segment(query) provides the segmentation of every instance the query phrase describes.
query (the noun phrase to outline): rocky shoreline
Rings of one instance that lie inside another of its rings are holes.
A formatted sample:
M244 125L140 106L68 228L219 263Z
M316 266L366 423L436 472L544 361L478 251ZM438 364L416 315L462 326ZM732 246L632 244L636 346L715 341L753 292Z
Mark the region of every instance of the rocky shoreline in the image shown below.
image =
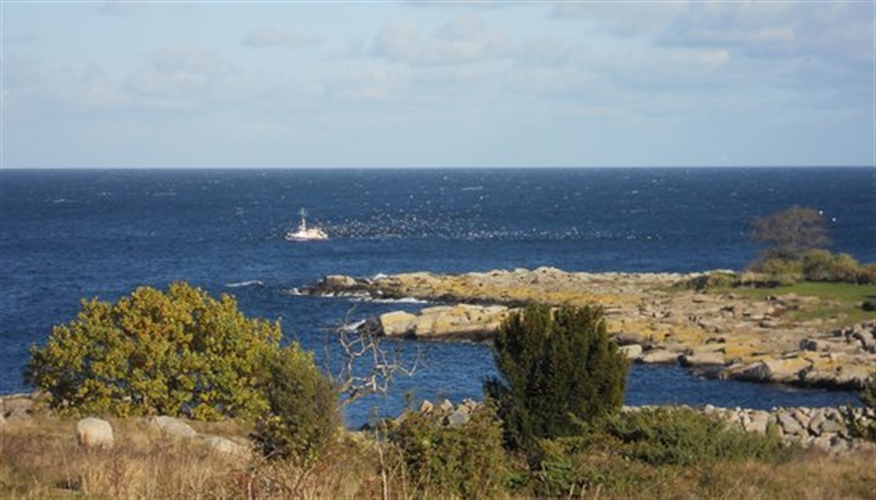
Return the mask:
M691 409L718 417L731 427L746 432L765 434L773 431L786 442L798 444L805 448L813 448L832 453L841 453L876 447L876 444L858 438L853 427L864 428L876 421L876 412L867 408L816 408L810 407L774 408L769 411L740 408L725 408L707 405ZM140 427L174 439L189 439L201 442L208 448L245 459L250 456L252 446L248 441L243 444L222 436L198 433L184 420L165 416L138 419ZM423 401L417 410L407 409L392 421L398 423L414 411L438 419L446 426L464 425L482 403L467 399L456 405L447 400L434 404L427 400ZM33 394L19 394L0 397L0 429L18 422L30 420L37 406ZM622 411L631 412L653 407L624 406ZM111 429L108 444L112 445Z
M507 315L526 303L601 305L605 311L608 329L630 358L640 363L678 363L700 373L718 378L834 389L860 389L871 374L876 373L876 318L843 327L828 327L822 320L788 321L783 315L819 299L788 294L755 301L732 293L712 294L677 286L718 273L572 273L547 267L532 270L521 269L450 275L416 272L364 279L347 276L327 276L301 293L325 296L364 296L376 299L421 299L445 304L423 308L417 315L402 311L387 313L366 324L383 335L410 338L481 341L489 339Z
M808 407L774 408L770 411L739 408L724 408L707 405L702 407L679 406L714 416L726 422L729 427L745 432L764 434L771 432L776 433L784 442L796 444L804 448L812 448L835 454L875 448L876 444L857 438L852 427L864 428L876 420L876 414L873 410L862 408L812 408ZM416 412L440 420L442 425L451 427L465 424L471 415L482 403L467 399L456 405L447 400L434 404L428 400L423 401ZM634 412L653 407L644 406L640 407L624 406L622 412ZM403 421L413 410L408 409L393 421L396 423Z

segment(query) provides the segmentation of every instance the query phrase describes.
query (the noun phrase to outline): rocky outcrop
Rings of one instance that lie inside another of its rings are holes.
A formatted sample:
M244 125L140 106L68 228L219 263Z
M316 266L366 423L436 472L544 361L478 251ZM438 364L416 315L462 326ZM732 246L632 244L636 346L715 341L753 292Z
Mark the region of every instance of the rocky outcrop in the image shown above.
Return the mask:
M418 314L395 312L380 316L380 330L387 335L420 338L463 339L480 340L489 338L513 307L534 302L557 305L565 303L580 305L598 303L604 308L609 332L615 335L620 345L636 345L642 348L624 348L628 357L642 363L680 363L722 378L759 382L773 382L831 388L860 388L871 374L876 373L876 318L841 328L832 327L823 320L789 321L787 313L818 305L818 298L789 294L761 299L748 299L731 293L713 294L677 286L709 278L709 273L678 274L568 273L548 266L533 270L517 269L455 275L444 275L422 272L362 279L345 276L328 276L302 293L339 296L357 295L379 299L408 297L451 304L425 309Z
M770 411L738 408L724 408L706 405L694 409L724 420L732 427L741 431L763 434L774 432L785 441L834 453L839 453L876 445L856 438L850 424L863 428L876 420L876 412L863 408L810 408L806 407L786 408L774 408ZM455 406L447 399L436 405L427 400L422 403L417 411L421 414L439 419L444 426L456 426L465 424L482 403L467 399ZM393 421L400 424L413 410L408 409ZM622 411L629 412L639 411L650 406L624 407Z
M465 304L459 304L452 306L436 306L423 309L416 315L402 311L391 312L381 315L379 319L380 333L393 337L411 337L427 339L457 340L462 339L478 341L490 338L510 312L506 306L481 306Z
M830 407L824 408L775 408L769 412L759 410L717 408L707 404L703 409L707 413L716 415L727 421L731 425L743 431L763 433L774 431L785 440L797 443L805 447L814 447L825 451L836 452L846 451L868 445L872 447L874 443L867 443L855 438L855 434L849 424L865 427L876 420L876 414L871 410L863 408L852 408L842 409Z

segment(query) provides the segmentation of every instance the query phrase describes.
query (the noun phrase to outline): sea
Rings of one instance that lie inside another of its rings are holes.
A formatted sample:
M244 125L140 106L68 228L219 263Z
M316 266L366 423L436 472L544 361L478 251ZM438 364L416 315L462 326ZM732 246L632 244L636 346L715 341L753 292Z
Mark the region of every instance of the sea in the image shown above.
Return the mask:
M162 288L181 279L217 295L233 294L245 315L280 321L286 338L312 351L323 370L336 372L345 356L337 341L338 328L393 310L415 311L428 305L412 300L381 302L352 297L311 297L298 292L329 273L365 277L411 271L453 273L550 266L573 272L692 272L719 269L742 269L757 256L758 249L747 237L752 219L798 205L816 208L825 216L835 252L847 253L861 262L876 262L876 168L786 168L777 168L283 169L0 169L0 395L28 391L22 376L30 345L45 342L53 326L73 320L84 297L113 301L144 285ZM384 340L381 347L401 365L417 368L411 376L396 374L386 393L360 399L344 407L346 423L354 428L374 417L393 415L421 401L481 399L484 378L497 375L489 344ZM855 394L699 378L676 366L633 366L624 400L630 405L666 403L758 408L858 404ZM289 242L284 233L297 227L301 207L307 207L309 224L326 230L329 242Z

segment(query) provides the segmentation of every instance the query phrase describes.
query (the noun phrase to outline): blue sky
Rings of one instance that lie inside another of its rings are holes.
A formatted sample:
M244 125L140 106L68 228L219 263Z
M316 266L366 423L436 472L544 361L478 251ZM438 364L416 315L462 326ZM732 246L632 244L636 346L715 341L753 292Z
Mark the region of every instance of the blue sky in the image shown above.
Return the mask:
M2 1L2 168L51 167L593 166L876 165L876 5L872 2L702 2L445 2L14 2Z

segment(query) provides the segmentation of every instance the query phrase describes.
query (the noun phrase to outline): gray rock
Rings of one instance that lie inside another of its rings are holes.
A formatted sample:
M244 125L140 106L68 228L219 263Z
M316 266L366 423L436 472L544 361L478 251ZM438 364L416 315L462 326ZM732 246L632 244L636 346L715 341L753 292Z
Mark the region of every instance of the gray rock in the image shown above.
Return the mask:
M663 349L652 349L645 352L639 357L639 361L646 364L669 364L677 362L679 355L679 353Z
M91 417L78 420L76 427L77 440L79 444L87 448L111 448L114 444L114 437L112 427L108 421L102 419Z
M150 421L150 425L169 436L180 438L192 438L197 436L197 432L185 422L176 418L168 416L155 416Z
M746 432L753 432L761 434L766 434L769 422L770 422L770 415L768 412L760 410L753 410L748 413L749 421L745 428Z
M434 406L430 401L426 400L424 400L421 404L419 410L420 414L428 414L432 412L434 408Z
M242 458L246 457L250 455L250 448L233 441L224 437L216 435L208 435L202 437L202 440L206 446L218 452L226 454L238 456Z
M33 401L29 396L17 396L0 398L0 421L9 420L9 421L18 420L22 420L30 418L33 412Z
M379 321L382 333L387 336L406 336L412 333L414 324L417 318L415 315L404 311L394 311L396 312L385 313L380 316Z
M725 362L723 353L716 351L711 352L697 352L695 353L682 355L679 359L680 365L687 367L710 366L723 366Z
M625 355L627 359L635 360L639 358L643 353L643 349L641 345L633 344L628 345L624 345L617 348Z
M783 434L787 435L801 436L807 433L801 425L792 415L786 412L780 412L777 416L777 420Z
M446 425L453 427L465 424L470 420L470 410L464 405L460 405L459 407L446 417L445 421Z

